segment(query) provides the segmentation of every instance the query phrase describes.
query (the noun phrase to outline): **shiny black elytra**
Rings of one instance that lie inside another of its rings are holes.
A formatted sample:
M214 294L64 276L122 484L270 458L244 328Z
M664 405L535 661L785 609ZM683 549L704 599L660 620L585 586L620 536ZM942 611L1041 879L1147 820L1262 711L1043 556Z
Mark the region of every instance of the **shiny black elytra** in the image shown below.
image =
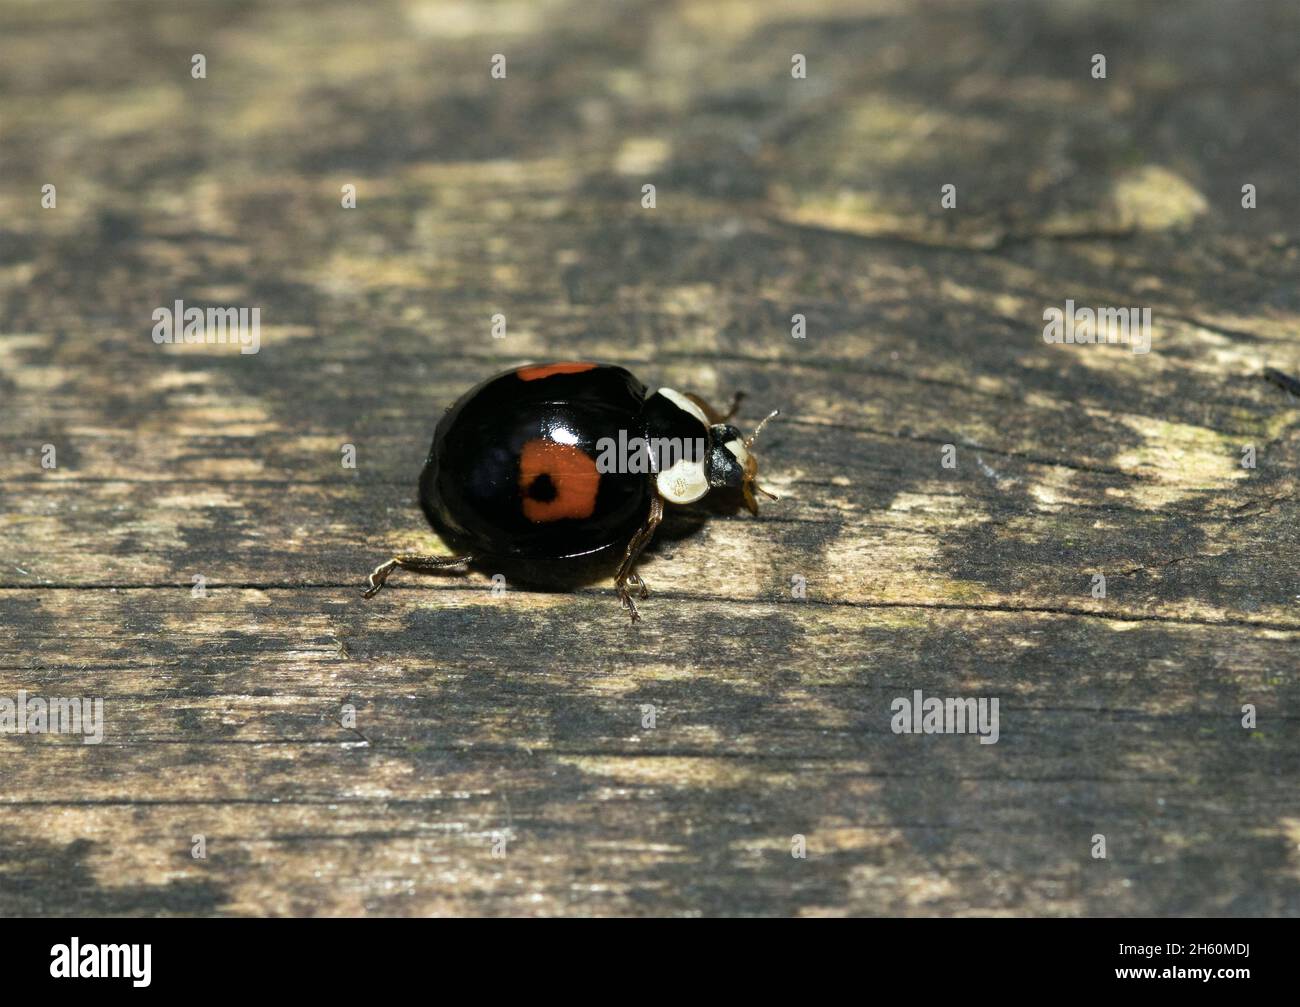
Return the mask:
M756 484L757 462L749 447L772 413L746 438L729 422L742 396L722 415L695 396L661 388L652 393L623 367L585 362L560 362L519 367L488 379L462 396L438 422L420 481L420 503L430 523L461 556L398 555L377 567L368 578L367 599L379 591L394 568L430 573L492 560L526 570L534 583L568 584L572 569L622 555L614 581L618 596L634 622L639 618L629 587L643 600L650 592L633 567L662 519L665 503L690 504L716 489L739 490L752 513L757 513L755 491L776 499Z

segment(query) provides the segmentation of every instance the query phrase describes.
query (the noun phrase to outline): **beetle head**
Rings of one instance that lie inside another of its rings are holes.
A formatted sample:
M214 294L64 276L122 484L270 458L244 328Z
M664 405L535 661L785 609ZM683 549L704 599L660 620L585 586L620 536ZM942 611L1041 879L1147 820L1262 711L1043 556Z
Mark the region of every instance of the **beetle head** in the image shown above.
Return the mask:
M775 410L762 420L749 437L745 438L736 427L729 424L716 424L710 427L710 445L707 469L709 487L741 490L750 513L757 514L756 492L774 500L778 498L756 484L757 458L751 450L752 444L768 421L777 416L779 411Z

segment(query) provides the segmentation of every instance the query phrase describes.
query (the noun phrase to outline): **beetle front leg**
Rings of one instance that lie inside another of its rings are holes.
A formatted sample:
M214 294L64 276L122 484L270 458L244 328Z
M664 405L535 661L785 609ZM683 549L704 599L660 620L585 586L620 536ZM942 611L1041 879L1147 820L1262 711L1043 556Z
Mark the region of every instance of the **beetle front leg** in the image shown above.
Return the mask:
M652 538L663 517L664 509L663 499L656 493L652 501L650 511L645 522L632 537L626 548L624 558L615 578L615 587L623 607L629 610L632 622L639 621L640 617L635 604L628 589L629 585L637 589L639 597L643 600L649 596L649 591L639 574L635 572L634 568L639 555Z
M742 401L746 396L745 392L739 391L734 394L732 402L728 410L724 413L714 407L699 396L691 393L686 393L685 397L699 406L711 425L725 423L735 415Z

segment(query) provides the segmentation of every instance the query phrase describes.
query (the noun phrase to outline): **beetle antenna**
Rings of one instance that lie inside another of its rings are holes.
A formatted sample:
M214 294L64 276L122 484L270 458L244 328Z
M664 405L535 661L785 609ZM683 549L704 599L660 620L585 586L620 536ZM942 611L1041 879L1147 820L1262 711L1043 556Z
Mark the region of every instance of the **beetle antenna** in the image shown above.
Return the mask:
M751 446L768 422L779 415L779 409L775 409L765 417L757 426L744 443L747 449Z

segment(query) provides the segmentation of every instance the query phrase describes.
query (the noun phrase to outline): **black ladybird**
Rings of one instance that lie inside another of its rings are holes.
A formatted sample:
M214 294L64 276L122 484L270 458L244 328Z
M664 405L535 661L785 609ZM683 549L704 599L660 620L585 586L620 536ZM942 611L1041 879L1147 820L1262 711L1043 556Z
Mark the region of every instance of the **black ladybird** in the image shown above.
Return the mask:
M638 556L653 536L667 504L691 504L720 487L741 492L750 511L757 514L755 491L776 499L756 485L757 463L749 448L773 411L747 439L729 421L741 397L722 415L695 396L661 388L652 393L623 367L585 362L560 362L521 367L493 377L465 393L438 422L419 484L422 509L437 532L465 554L451 557L399 555L372 571L365 598L379 591L394 568L431 572L486 561L525 564L533 581L561 583L575 564L622 556L615 578L617 594L635 622L639 617L629 587L646 599L649 590L634 569Z

